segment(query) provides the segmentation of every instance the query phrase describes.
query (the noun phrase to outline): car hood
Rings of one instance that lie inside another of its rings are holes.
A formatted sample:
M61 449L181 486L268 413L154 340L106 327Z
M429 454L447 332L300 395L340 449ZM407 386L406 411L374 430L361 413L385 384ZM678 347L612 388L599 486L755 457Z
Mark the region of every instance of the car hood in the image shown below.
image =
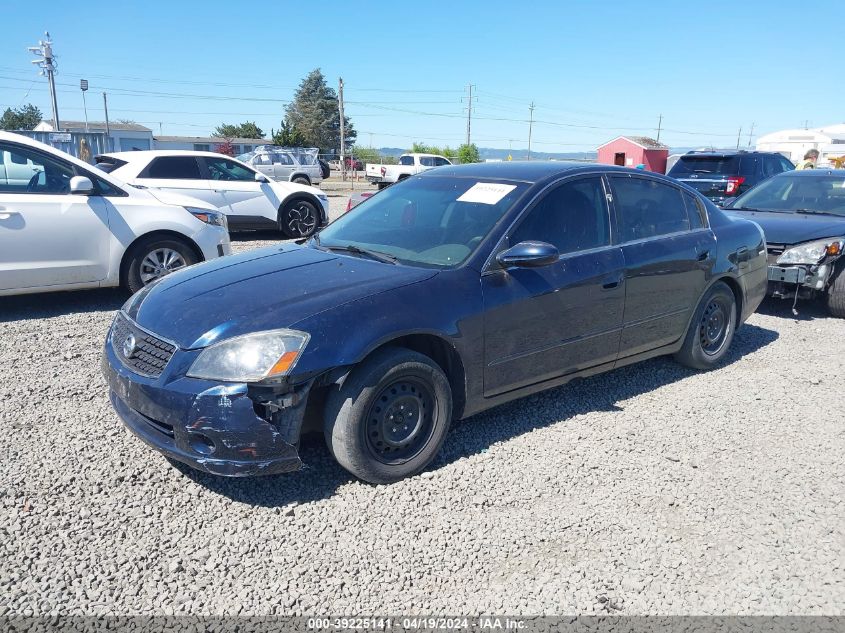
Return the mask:
M171 274L141 293L138 300L130 299L126 308L128 315L142 327L187 349L203 347L217 341L252 332L291 326L305 318L352 301L428 279L437 274L437 270L395 265L320 250L288 243L221 258Z
M140 191L144 191L160 202L169 205L184 207L188 206L198 208L217 211L217 208L204 201L186 195L178 194L159 189L145 187Z
M764 232L767 242L781 244L796 244L812 240L845 235L845 218L838 218L827 215L819 215L757 211L725 210L726 215L753 221L760 225Z

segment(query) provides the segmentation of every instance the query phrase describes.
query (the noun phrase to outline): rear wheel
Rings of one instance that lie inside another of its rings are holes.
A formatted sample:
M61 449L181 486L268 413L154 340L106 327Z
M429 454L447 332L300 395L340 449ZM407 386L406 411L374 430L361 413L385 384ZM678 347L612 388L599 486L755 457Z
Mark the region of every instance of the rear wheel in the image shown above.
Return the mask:
M838 318L845 318L845 264L840 264L834 278L829 287L827 293L827 305L831 315Z
M295 200L286 204L279 213L279 227L286 237L293 239L307 237L314 233L318 224L318 215L317 208L310 202L306 200Z
M391 483L420 472L434 459L443 444L451 421L452 395L448 380L439 366L426 356L403 348L387 348L376 353L353 371L340 389L331 394L326 403L324 432L328 446L339 463L352 474L367 482L379 484Z
M705 294L698 306L691 322L682 347L675 355L675 359L682 364L695 369L710 369L720 362L729 348L735 333L737 321L737 312L736 299L731 289L723 282L716 282Z
M198 257L189 244L174 237L153 237L141 240L131 248L126 260L127 264L123 284L130 292L135 293L148 284L170 273L198 262Z

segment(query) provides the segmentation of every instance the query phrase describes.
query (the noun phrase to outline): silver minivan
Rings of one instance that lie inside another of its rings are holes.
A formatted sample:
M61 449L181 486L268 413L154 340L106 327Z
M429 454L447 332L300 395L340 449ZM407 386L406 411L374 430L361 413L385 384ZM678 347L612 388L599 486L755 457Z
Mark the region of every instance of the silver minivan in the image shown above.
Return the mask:
M288 181L306 185L316 185L322 181L322 170L318 160L318 148L284 148L272 146L259 146L254 151L239 155L237 159L249 165L275 181Z

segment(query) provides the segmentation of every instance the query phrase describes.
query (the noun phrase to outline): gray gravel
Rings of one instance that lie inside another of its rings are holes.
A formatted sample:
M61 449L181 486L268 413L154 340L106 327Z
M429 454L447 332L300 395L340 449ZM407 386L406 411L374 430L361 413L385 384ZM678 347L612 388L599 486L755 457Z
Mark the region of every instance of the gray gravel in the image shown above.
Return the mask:
M304 472L250 480L225 480L177 469L124 431L108 403L99 368L100 348L112 315L126 297L118 291L4 298L0 314L0 427L4 433L0 489L0 614L142 614L405 613L842 614L845 601L845 438L842 431L845 325L807 304L796 321L785 304L768 302L739 332L727 365L700 375L663 358L569 385L480 414L454 428L437 463L427 473L390 486L370 486L351 479L330 457L320 437L303 442ZM259 244L244 238L236 244L242 250Z

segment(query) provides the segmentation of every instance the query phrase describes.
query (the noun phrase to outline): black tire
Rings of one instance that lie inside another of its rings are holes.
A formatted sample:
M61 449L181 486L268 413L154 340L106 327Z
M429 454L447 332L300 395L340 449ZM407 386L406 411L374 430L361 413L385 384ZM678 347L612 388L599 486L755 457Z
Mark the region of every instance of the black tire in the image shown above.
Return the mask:
M845 318L845 264L840 263L834 273L835 277L830 284L827 293L827 306L831 315L838 318Z
M341 388L332 392L327 399L324 416L324 434L330 450L341 466L360 479L375 484L392 483L420 472L432 462L443 444L451 422L452 396L448 380L439 366L426 356L403 348L386 348L377 352L352 371Z
M331 174L331 169L329 164L324 160L318 159L319 164L321 168L322 178L327 180Z
M319 223L319 214L316 206L312 203L306 200L299 199L291 201L285 204L280 211L279 216L279 227L282 233L287 237L293 239L308 237L316 231Z
M170 237L160 237L152 236L136 242L125 256L125 266L122 284L133 294L156 279L178 269L192 265L198 262L199 258L193 248L185 241ZM158 275L152 265L154 261L160 264ZM168 260L168 255L175 258Z
M703 296L694 314L682 347L675 355L675 359L682 364L695 369L704 370L712 368L720 362L727 352L735 334L737 322L737 303L733 292L725 283L720 281L712 285Z
M377 183L377 188L378 190L382 190L386 188L389 184L390 183L385 183L379 182L381 183Z
M296 176L292 181L293 183L310 186L311 184L311 180L304 176Z

